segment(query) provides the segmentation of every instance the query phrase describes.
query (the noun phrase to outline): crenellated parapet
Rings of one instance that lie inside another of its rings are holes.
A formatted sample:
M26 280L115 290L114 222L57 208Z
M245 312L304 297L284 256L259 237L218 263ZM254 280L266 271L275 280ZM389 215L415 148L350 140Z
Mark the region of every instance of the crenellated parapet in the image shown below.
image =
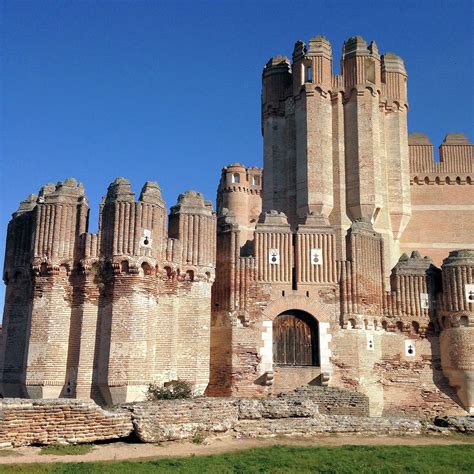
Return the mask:
M211 205L210 201L204 200L202 194L193 191L189 191L180 195L178 199L178 203L170 209L169 224L169 237L179 240L181 244L181 256L180 260L183 268L191 267L195 268L200 267L204 267L210 269L207 271L213 271L215 262L215 252L216 218Z
M142 189L139 199L135 203L135 196L131 189L130 182L123 178L117 178L109 187L100 210L100 252L102 257L111 262L113 266L119 268L123 261L127 260L129 269L138 269L143 262L147 261L155 266L157 261L161 261L163 244L166 230L166 211L159 186L154 182L147 182Z
M385 329L389 331L417 334L423 337L428 333L438 332L438 326L435 318L436 300L440 291L440 270L434 266L430 257L422 258L419 252L413 251L410 256L403 254L392 270L390 282L391 291L385 293L384 304L384 317L382 323Z
M439 161L435 161L433 145L425 134L415 133L409 136L410 167L411 181L412 185L457 185L474 184L474 145L470 143L468 139L464 134L454 133L447 134L443 142L439 148Z

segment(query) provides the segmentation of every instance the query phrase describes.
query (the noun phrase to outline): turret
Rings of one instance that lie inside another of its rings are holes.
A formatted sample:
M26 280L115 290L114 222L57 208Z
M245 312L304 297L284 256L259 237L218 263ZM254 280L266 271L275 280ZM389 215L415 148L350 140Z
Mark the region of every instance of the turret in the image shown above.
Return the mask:
M37 200L33 252L33 267L36 271L45 273L40 269L42 264L45 271L54 272L59 272L59 265L67 266L70 271L75 263L79 235L87 230L88 220L88 205L84 193L83 185L71 178L57 183L56 187L51 184L46 185L41 189Z
M392 270L391 279L392 294L387 299L385 310L386 314L397 318L391 324L392 329L396 328L403 331L419 333L421 336L425 336L431 323L433 327L433 321L436 297L439 290L440 271L434 266L430 257L422 257L418 251L413 251L410 256L404 253Z
M380 126L378 89L380 89L380 61L376 47L368 48L364 38L357 36L348 39L344 44L341 70L343 74L347 100L344 106L345 133L346 173L346 193L347 211L352 220L364 219L370 221L376 216L376 210L381 207L381 203L375 202L380 194L377 180L380 174L377 161L381 150L380 138L381 132Z
M160 189L156 182L147 182L143 187L138 202L135 202L135 196L131 189L130 182L124 178L117 178L109 187L104 203L101 207L101 249L104 256L119 263L121 256L134 257L133 261L140 257L147 257L156 260L161 258L161 252L165 236L166 212ZM135 262L130 261L130 267L134 266Z
M278 209L288 214L294 215L293 207L295 198L294 190L296 179L294 143L295 139L294 116L294 102L291 89L294 79L288 58L284 56L276 56L268 61L264 68L262 76L262 134L264 138L264 162L263 179L265 183L265 190L262 205L264 211Z
M215 228L215 216L212 210L212 206L210 202L205 200L202 194L194 191L188 191L179 195L177 204L171 207L169 219L169 238L180 239L182 252L181 261L183 266L214 266Z
M18 209L12 216L12 218L8 225L5 257L3 274L5 283L8 285L15 273L23 270L28 272L32 257L32 239L34 235L34 231L35 221L33 212L36 206L37 195L31 194L25 200L21 201Z
M35 210L35 224L33 246L33 257L31 263L35 276L33 281L34 291L28 304L29 322L28 345L25 378L26 391L31 398L52 398L68 395L66 384L67 364L69 356L69 342L71 333L72 301L74 269L79 258L80 235L87 231L88 219L88 207L84 192L83 185L71 178L53 185L49 184L43 186L39 193Z
M18 210L14 213L8 225L5 258L3 276L6 286L4 311L3 312L2 331L0 335L0 395L5 396L25 396L24 377L26 361L25 357L28 341L29 313L33 290L31 279L32 244L34 235L35 221L35 211L37 196L32 194L20 203Z
M253 239L253 232L262 208L262 201L261 197L262 185L262 172L261 168L253 167L245 167L237 163L227 166L223 168L217 194L217 211L218 215L223 215L225 208L235 217L235 223L239 226L240 234L240 246L245 245L247 241Z
M295 121L296 133L295 137L296 159L295 165L296 171L296 207L297 221L302 224L309 213L320 214L327 218L332 211L333 203L332 125L331 96L330 91L332 87L332 52L330 43L322 36L316 36L310 40L308 50L301 50L299 43L295 46L294 59L304 82L299 90L294 89L295 97ZM290 223L295 224L292 220L289 212Z
M372 41L368 47L365 40L359 36L354 36L345 41L343 48L343 54L341 62L341 69L344 79L344 85L347 89L356 86L362 86L371 85L375 88L380 88L381 77L380 64L380 57L378 53L377 45Z
M474 250L457 250L450 252L449 257L444 260L442 268L443 297L439 314L442 331L440 337L440 347L442 368L451 385L457 389L457 393L465 409L472 414L474 413L474 365L472 349L474 345Z
M408 105L407 100L407 76L403 60L393 53L388 53L382 56L382 75L383 89L385 93L385 135L387 155L388 197L390 224L393 238L396 242L393 254L397 253L401 237L411 217L410 170L408 147L407 116Z
M262 75L262 117L266 117L273 114L280 114L284 113L284 101L289 94L292 83L292 77L290 61L286 56L275 56L268 61L264 68Z

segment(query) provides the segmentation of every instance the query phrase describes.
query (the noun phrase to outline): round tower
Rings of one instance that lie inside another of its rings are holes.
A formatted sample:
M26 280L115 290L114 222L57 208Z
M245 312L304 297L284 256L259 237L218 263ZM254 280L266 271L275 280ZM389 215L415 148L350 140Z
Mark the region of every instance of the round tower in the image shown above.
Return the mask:
M458 395L465 409L470 413L474 414L474 356L473 352L474 342L474 250L457 250L450 252L449 257L444 260L442 270L443 297L439 314L441 328L440 343L441 362L444 373L448 379L451 386L455 387Z
M246 167L238 163L234 163L223 168L219 185L217 197L217 211L218 215L223 215L225 209L234 216L235 223L239 226L240 234L240 245L244 245L247 241L252 239L255 227L262 209L261 193L262 191L262 169L255 167Z

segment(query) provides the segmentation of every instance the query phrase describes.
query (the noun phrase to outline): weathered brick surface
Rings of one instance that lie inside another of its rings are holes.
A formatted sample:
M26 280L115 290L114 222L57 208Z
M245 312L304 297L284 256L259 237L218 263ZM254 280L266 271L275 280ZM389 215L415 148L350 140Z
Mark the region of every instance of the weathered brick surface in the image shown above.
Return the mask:
M7 446L19 446L37 444L45 445L50 444L84 443L102 440L107 440L128 437L134 429L128 410L105 411L93 402L83 402L65 399L49 400L39 400L5 399L0 401L0 447Z
M345 413L344 401L351 403L350 393L340 390L319 389L311 393L305 390L287 394L271 399L238 399L202 398L187 400L173 400L149 403L128 404L111 411L105 411L92 402L81 402L67 399L34 401L7 398L0 403L0 447L29 445L34 444L82 443L128 437L132 432L140 441L153 443L167 441L191 439L198 433L204 436L273 436L277 435L304 436L333 433L348 433L372 435L417 434L433 428L431 423L408 418L355 416ZM451 426L453 430L467 431L472 430L472 417L446 418L439 418L439 426ZM367 411L367 399L354 393L352 403L358 405L359 413Z
M319 413L325 415L340 415L369 416L369 398L368 396L358 392L329 387L313 387L310 386L297 389L291 395L297 399L310 401L319 407Z

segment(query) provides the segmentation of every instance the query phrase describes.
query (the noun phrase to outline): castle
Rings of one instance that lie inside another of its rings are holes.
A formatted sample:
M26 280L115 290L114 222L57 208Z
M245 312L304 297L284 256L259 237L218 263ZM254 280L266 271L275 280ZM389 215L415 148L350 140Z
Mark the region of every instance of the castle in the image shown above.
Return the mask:
M224 167L218 188L216 213L200 193L189 191L179 196L168 217L158 184L146 182L137 201L127 179L116 178L100 206L98 233L88 233L88 205L82 185L72 179L46 186L20 203L8 227L4 279L7 286L0 351L0 392L2 396L91 398L104 405L143 399L149 384L181 379L191 382L195 393L213 396L265 396L308 384L346 388L368 394L372 415L455 413L474 412L474 148L463 134L448 134L439 149L440 161L434 159L433 146L425 135L407 133L407 75L402 58L390 52L380 56L376 45L354 36L344 43L340 75L333 75L331 44L319 35L307 44L296 42L292 59L277 55L264 66L262 82L263 169L234 164Z

